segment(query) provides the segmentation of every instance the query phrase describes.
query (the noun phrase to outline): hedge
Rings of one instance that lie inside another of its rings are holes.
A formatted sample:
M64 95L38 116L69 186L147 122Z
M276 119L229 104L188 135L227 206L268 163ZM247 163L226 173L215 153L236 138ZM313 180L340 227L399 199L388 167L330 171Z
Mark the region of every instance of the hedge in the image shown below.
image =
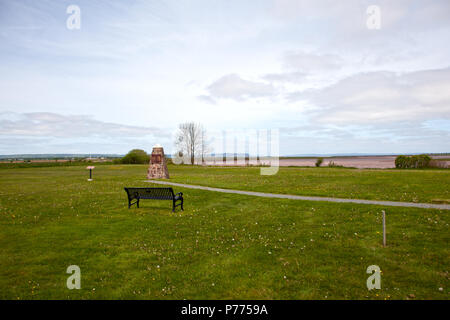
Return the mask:
M431 159L428 155L417 155L409 156L399 155L395 160L395 167L398 168L402 169L411 168L424 168L428 167L429 163L430 163Z

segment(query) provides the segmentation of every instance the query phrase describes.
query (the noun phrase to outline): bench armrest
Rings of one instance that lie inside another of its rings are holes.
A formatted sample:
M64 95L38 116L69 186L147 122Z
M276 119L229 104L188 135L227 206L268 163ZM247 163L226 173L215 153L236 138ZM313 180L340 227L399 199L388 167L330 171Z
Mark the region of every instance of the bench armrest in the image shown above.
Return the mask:
M175 194L178 195L182 196L184 194L181 192Z

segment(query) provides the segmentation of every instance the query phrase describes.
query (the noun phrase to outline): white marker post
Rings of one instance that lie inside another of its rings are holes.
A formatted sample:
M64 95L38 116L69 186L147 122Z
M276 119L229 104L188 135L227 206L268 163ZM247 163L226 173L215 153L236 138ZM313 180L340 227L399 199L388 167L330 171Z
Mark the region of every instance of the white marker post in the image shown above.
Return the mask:
M383 247L386 247L386 223L385 212L386 211L382 210L383 220Z
M85 168L89 170L89 177L88 181L93 181L92 176L92 170L96 167L94 166L89 166Z

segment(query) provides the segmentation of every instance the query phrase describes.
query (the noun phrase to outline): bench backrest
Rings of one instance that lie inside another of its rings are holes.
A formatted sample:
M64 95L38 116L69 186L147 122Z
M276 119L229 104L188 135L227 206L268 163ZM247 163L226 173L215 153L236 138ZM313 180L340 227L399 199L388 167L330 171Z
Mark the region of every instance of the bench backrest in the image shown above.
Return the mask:
M129 199L129 200L138 199L145 199L168 200L173 200L174 198L174 194L173 190L170 186L169 188L124 188L128 195Z

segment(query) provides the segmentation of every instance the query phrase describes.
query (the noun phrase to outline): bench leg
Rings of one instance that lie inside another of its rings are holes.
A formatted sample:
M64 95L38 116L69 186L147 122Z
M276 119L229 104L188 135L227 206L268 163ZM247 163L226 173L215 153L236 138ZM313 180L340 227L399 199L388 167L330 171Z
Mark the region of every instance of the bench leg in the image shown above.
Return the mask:
M136 199L138 200L134 203L132 203L132 200L129 200L128 203L128 209L130 209L133 204L136 204L139 209L139 199Z
M185 200L181 199L181 210L184 211L183 205L184 201Z

